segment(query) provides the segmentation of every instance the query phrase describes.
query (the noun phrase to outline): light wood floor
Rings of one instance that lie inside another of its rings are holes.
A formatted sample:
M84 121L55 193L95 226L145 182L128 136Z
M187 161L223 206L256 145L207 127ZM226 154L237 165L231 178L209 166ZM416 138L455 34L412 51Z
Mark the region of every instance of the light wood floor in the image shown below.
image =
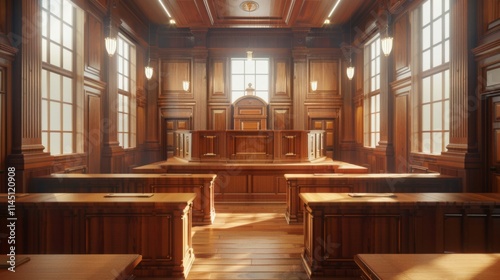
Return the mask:
M213 225L193 227L193 247L195 255L195 260L187 279L193 280L210 279L264 279L269 280L276 279L291 280L308 279L301 264L300 256L303 246L303 235L302 224L294 225L288 225L284 217L286 204L282 203L216 203L215 208L217 214Z

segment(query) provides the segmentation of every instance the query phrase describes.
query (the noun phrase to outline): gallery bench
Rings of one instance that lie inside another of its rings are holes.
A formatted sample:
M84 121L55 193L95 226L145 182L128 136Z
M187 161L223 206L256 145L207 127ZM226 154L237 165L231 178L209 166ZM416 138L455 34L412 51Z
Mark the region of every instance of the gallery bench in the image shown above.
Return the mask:
M213 174L52 174L47 176L37 177L32 178L30 185L29 192L34 193L140 193L195 193L196 197L193 203L193 225L211 224L215 218L214 193L214 182L217 175Z
M302 255L302 261L308 275L313 278L326 276L331 277L339 276L354 277L359 276L359 270L353 261L356 254L423 254L446 253L500 253L500 243L497 238L500 234L500 194L456 193L396 193L394 197L378 197L370 196L352 197L345 193L300 193L300 197L304 204L304 249Z
M109 197L102 193L85 194L81 193L40 193L36 194L22 194L15 198L16 234L16 254L142 254L142 260L134 271L137 276L148 277L187 277L195 257L192 246L192 220L191 211L196 194L188 193L120 194ZM2 219L7 219L7 200L3 196L0 203ZM0 229L3 234L5 229Z
M461 178L437 174L382 173L370 174L356 174L318 173L316 174L285 174L284 176L287 183L286 196L286 208L285 217L288 223L298 223L302 222L302 205L299 198L299 193L314 193L318 192L333 193L338 193L359 192L366 193L401 192L407 193L424 192L462 192L462 182Z

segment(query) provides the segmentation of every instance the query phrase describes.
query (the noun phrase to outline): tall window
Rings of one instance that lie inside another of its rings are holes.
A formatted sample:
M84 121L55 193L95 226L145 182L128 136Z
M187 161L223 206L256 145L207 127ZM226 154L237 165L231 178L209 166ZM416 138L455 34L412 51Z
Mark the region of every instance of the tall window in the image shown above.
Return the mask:
M450 0L428 0L422 4L421 13L421 79L420 109L421 107L420 142L419 151L424 153L433 154L439 154L446 149L446 146L449 142L450 87L449 59L450 59Z
M75 68L77 55L78 41L82 38L78 38L77 34L82 34L78 27L82 24L81 11L75 7L67 0L42 0L41 5L41 14L42 18L41 31L42 36L41 47L42 60L41 87L42 101L41 105L42 143L45 148L44 152L49 152L53 155L71 154L78 151L77 144L76 111L77 99L75 82L79 69Z
M249 60L242 58L231 58L231 84L232 102L245 95L245 90L249 87L249 83L257 96L268 102L269 96L269 59L265 58L255 58L249 61Z
M135 87L135 63L135 47L120 34L118 37L117 46L117 67L118 89L118 102L117 106L118 118L117 130L119 143L124 148L128 148L135 147L136 132L135 123L135 91L133 90Z
M381 45L379 36L378 34L366 44L364 52L365 61L364 70L365 83L364 116L364 145L368 147L375 147L380 140L380 61Z

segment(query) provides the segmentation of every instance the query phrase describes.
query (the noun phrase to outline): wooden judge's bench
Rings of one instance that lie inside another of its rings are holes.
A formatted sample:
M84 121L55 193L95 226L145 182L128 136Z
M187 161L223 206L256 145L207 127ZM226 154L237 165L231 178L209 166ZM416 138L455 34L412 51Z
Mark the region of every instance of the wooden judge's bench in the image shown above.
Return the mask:
M367 168L339 161L333 160L325 156L325 131L321 130L230 130L224 131L210 130L196 131L180 130L173 133L174 156L166 161L159 162L135 168L133 173L173 173L192 174L208 173L217 175L214 186L214 191L217 201L285 201L287 184L283 174L319 173L367 173Z

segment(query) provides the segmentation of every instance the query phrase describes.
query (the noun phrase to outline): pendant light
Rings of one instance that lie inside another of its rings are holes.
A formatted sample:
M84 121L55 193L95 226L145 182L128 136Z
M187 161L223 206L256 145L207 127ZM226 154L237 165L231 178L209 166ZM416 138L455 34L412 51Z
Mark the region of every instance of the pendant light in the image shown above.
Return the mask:
M385 36L381 38L381 47L383 52L386 57L390 55L393 45L393 37L389 35L389 27L390 15L388 11L388 13L385 31Z
M346 73L349 80L352 80L353 76L354 76L355 68L352 64L352 54L351 29L351 18L349 21L349 65L346 69Z
M150 65L150 49L151 45L150 36L150 27L148 24L148 62L146 67L145 68L145 75L148 80L151 79L151 78L153 74L153 69Z

